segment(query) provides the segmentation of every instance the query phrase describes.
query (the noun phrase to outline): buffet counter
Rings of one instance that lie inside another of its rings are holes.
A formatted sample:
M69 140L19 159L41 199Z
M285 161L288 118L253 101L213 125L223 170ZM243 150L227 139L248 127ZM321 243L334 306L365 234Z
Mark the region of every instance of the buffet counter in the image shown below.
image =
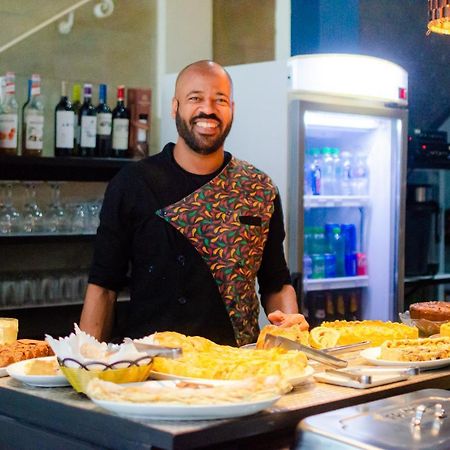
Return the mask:
M183 449L200 448L223 449L281 449L293 444L296 426L300 420L308 416L340 408L427 388L450 389L450 367L426 371L404 381L366 389L356 389L315 382L312 378L281 398L274 406L258 414L235 419L191 421L160 421L136 419L118 416L101 409L82 394L76 393L71 387L55 388L41 388L27 386L9 377L0 378L0 448L26 449L30 448L75 450L92 449ZM352 356L351 364L361 364L360 357Z

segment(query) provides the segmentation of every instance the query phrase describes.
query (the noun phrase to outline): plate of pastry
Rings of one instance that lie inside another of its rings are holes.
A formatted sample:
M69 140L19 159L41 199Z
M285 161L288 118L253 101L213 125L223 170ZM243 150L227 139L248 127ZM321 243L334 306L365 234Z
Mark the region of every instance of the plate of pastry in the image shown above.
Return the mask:
M20 361L12 364L6 367L7 374L13 378L22 382L28 385L39 387L54 387L69 386L70 384L66 377L62 374L55 356L50 356Z

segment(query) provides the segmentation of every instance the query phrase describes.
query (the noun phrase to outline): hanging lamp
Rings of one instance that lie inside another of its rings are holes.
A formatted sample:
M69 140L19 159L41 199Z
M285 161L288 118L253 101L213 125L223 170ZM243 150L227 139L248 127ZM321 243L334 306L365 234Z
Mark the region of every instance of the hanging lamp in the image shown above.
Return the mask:
M427 36L432 32L440 34L450 35L450 0L428 0L428 19L429 17Z

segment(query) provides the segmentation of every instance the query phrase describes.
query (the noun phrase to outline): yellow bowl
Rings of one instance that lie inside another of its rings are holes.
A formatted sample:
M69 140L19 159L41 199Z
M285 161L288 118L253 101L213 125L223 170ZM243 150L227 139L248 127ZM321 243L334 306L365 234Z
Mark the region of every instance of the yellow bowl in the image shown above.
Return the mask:
M88 384L91 379L98 378L107 381L113 382L118 384L132 382L139 382L147 379L152 369L152 363L140 366L136 365L129 367L113 369L99 370L90 370L79 367L75 368L71 367L66 367L60 363L60 368L62 372L76 391L79 392L85 393Z

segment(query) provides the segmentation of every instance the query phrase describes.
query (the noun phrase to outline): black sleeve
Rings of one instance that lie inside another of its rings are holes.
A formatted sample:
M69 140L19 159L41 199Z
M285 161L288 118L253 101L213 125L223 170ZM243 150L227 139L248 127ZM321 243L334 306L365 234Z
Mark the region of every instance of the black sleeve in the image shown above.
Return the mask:
M262 299L268 294L280 291L283 285L287 284L291 284L291 280L284 253L283 242L285 238L285 233L281 201L279 193L274 200L274 211L270 221L268 237L264 248L262 262L257 275L259 287L259 292Z
M129 170L122 170L111 180L106 190L100 214L100 224L98 228L94 246L94 254L89 276L89 282L117 292L125 286L130 256L131 240L131 212L134 201L134 178Z

